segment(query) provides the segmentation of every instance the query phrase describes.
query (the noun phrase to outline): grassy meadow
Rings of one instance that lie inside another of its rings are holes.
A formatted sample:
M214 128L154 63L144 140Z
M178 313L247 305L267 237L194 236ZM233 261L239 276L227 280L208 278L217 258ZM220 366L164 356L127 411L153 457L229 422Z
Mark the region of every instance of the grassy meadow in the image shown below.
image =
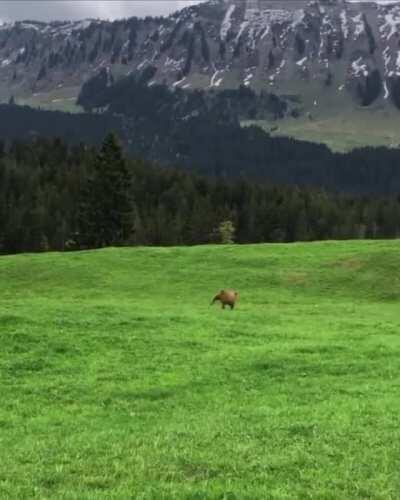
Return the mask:
M253 124L258 125L273 136L288 136L296 139L325 144L334 152L347 152L357 148L368 146L377 147L382 146L399 148L400 144L400 136L399 132L400 120L400 113L395 107L378 103L366 108L356 106L347 98L342 102L332 99L330 100L326 98L315 108L310 101L307 108L310 112L312 119L308 118L305 112L298 118L286 118L281 120L271 121L256 120L243 122L244 126Z
M0 257L0 391L0 499L249 499L395 499L400 498L400 241L366 242L332 242L284 245L210 246L183 248L127 248L75 253L25 255ZM222 287L237 287L242 297L235 311L209 306L212 296Z
M298 119L290 118L277 122L278 128L272 135L281 136L289 136L297 139L326 144L333 152L347 152L354 149L368 146L377 147L381 146L392 147L399 147L400 141L400 134L398 133L400 122L399 112L394 109L359 109L349 112L330 116L315 112L311 121L305 116Z

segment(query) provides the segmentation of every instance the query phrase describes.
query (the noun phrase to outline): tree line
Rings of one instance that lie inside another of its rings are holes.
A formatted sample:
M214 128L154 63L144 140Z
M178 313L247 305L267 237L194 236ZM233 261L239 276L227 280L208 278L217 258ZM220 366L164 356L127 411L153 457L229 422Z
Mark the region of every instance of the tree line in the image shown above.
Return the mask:
M168 167L175 166L206 175L225 179L242 178L271 183L321 187L333 192L338 191L355 194L395 195L400 192L400 149L366 147L342 154L332 152L324 145L282 137L273 137L257 126L241 127L240 121L255 114L266 113L273 117L285 112L284 103L270 94L257 95L249 89L243 88L230 91L214 92L171 90L163 85L148 86L135 77L129 77L107 87L104 73L100 88L104 87L108 92L93 89L88 83L81 97L94 101L89 105L100 112L71 114L38 110L14 105L0 105L0 137L9 140L16 138L30 140L35 137L61 137L70 145L77 145L81 142L98 146L106 134L114 130L121 139L124 149L128 154Z
M237 243L284 242L357 238L394 238L400 236L400 197L355 196L330 193L320 188L280 185L269 183L257 183L244 179L211 178L178 169L162 168L141 159L126 157L116 136L109 134L99 149L88 145L68 145L60 139L35 138L29 141L15 141L5 144L0 142L0 253L10 253L52 250L73 250L124 245L190 245L224 241L224 230Z
M151 66L146 71L128 76L110 84L109 76L105 70L86 83L82 88L78 102L88 109L104 110L96 116L113 116L121 119L126 140L127 148L130 152L164 165L178 165L204 174L228 178L241 177L278 183L323 187L329 190L361 194L395 194L400 192L400 149L378 148L365 147L346 153L334 153L325 145L282 137L273 137L257 126L241 127L242 120L263 119L273 124L277 118L298 112L298 103L286 97L285 99L266 92L257 93L243 86L237 89L216 91L171 89L164 85L148 85L148 80L152 78Z

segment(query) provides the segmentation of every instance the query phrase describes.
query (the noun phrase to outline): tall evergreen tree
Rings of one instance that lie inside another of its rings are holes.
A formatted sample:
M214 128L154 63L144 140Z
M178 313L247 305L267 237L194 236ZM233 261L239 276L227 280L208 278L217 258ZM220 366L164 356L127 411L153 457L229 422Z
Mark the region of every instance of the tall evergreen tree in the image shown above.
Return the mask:
M131 192L131 179L122 150L117 138L114 134L109 134L104 140L101 150L93 162L91 174L83 187L79 212L80 240L90 247L100 247L125 244L129 239L131 230L133 202Z

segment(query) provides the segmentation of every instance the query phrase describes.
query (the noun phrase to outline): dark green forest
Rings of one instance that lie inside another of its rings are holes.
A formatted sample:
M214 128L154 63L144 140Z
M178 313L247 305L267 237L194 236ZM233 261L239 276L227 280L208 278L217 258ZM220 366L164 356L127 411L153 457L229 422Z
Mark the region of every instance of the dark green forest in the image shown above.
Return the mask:
M293 111L292 105L268 93L256 94L251 90L243 87L236 90L217 92L171 90L163 85L148 86L135 76L111 84L103 79L88 82L82 89L80 101L91 113L72 114L39 110L13 105L0 105L0 138L10 141L16 138L30 140L35 137L60 137L70 145L82 143L99 146L107 133L114 131L120 137L126 154L166 167L177 167L199 174L225 179L244 179L278 184L321 187L331 192L344 192L352 194L393 195L400 193L400 150L384 148L361 148L345 154L333 153L327 146L283 137L272 137L258 127L240 127L241 119L257 116L277 117Z
M173 91L164 85L147 85L153 76L151 66L138 75L134 74L115 82L109 82L109 76L105 70L83 85L78 101L87 110L108 110L100 116L111 115L123 118L124 130L127 135L130 151L165 165L178 165L207 174L226 178L243 177L259 181L266 180L277 183L324 187L328 190L362 194L400 194L400 150L384 148L361 148L345 154L333 153L327 146L283 137L272 137L260 128L255 126L246 128L239 126L242 120L261 119L274 120L288 115L297 116L300 104L294 96L280 97L265 91L258 93L244 86L230 90L183 90L178 88Z
M330 193L323 189L252 182L244 179L229 179L203 176L180 169L161 168L146 161L125 156L115 135L108 135L100 148L80 144L68 145L60 139L34 138L28 141L14 141L0 144L0 252L7 253L30 251L87 249L113 245L190 245L222 241L218 228L224 221L231 221L235 229L234 241L238 243L261 242L283 242L356 238L392 238L400 236L400 197L355 196Z

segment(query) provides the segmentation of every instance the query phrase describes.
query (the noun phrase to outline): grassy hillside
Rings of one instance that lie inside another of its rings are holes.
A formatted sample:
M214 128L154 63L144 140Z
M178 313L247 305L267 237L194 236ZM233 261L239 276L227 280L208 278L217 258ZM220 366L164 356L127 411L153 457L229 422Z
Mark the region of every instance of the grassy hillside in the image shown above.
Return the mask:
M1 405L0 410L0 498L103 499L166 499L397 498L400 490L399 414L400 358L400 242L329 242L312 244L152 249L118 249L68 254L26 255L0 258L0 342ZM235 311L208 306L214 292L226 286L238 288L242 300Z
M79 94L80 87L61 87L59 86L51 91L34 93L28 97L21 97L17 96L16 101L18 105L27 105L36 108L40 108L45 110L56 111L71 112L71 113L83 111L81 107L76 104L77 95Z
M400 123L400 112L393 107L350 108L346 110L342 108L322 108L318 107L311 108L311 120L306 114L297 119L289 118L273 122L263 121L244 122L244 124L257 124L265 130L275 136L288 136L297 139L326 144L334 151L341 152L346 152L358 147L373 146L399 147L400 143L399 127Z
M301 84L288 81L284 86L280 86L278 94L301 95L300 107L302 114L298 119L288 118L274 122L258 121L258 125L276 136L287 136L302 140L326 144L334 151L341 152L346 152L358 147L373 146L399 147L400 141L399 127L400 123L400 112L391 100L385 100L382 96L370 106L364 107L358 105L346 89L339 90L336 84L329 87L322 87L319 81L305 81ZM343 66L335 76L340 82L346 78L347 69Z

